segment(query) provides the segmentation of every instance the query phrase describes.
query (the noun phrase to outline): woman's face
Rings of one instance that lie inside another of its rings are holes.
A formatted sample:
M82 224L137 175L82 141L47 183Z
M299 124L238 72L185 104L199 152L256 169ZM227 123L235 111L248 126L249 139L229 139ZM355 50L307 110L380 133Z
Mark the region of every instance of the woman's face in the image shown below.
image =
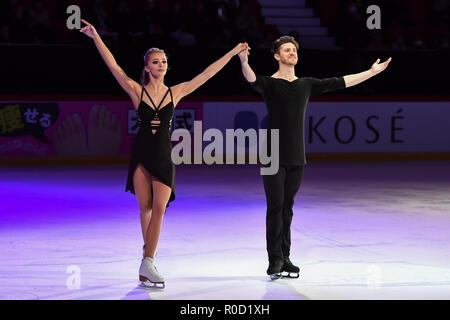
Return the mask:
M161 52L154 52L156 53L151 53L150 56L147 66L145 68L147 72L151 73L152 77L157 78L164 77L167 71L167 59L165 53Z

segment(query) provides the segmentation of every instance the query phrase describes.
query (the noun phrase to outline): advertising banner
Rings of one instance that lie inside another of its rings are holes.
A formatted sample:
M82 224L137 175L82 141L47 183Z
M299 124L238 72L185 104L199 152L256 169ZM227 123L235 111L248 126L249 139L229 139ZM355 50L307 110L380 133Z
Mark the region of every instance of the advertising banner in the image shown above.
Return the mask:
M131 102L123 101L117 102L107 101L85 102L0 102L0 156L26 157L39 156L114 156L130 154L130 148L131 142L138 130L136 112ZM193 132L194 120L202 121L202 102L180 102L175 110L171 130L183 128Z
M307 152L428 152L450 152L450 102L309 102L305 117L305 129L304 134ZM203 129L216 128L220 130L225 134L225 129L267 129L267 110L264 102L206 102L204 106Z

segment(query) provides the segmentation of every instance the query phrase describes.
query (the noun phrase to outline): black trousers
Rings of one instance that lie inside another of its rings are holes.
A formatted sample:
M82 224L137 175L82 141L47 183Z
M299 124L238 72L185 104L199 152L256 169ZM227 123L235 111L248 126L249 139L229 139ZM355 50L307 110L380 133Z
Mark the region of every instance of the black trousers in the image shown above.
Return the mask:
M278 173L274 175L263 175L263 181L267 204L266 221L266 237L269 262L280 259L288 258L290 254L291 238L290 228L293 215L293 209L294 199L300 187L303 176L304 169L304 165L294 166L284 166L280 165Z

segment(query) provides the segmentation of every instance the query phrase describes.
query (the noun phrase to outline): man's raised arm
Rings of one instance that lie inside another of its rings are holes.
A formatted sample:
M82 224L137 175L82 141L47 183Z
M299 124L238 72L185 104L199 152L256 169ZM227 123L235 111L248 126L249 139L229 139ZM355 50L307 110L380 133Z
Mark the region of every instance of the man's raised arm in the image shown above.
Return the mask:
M247 47L247 49L242 51L238 54L241 61L241 65L242 71L244 76L248 82L255 82L256 80L256 76L254 72L251 68L248 63L248 59L250 47Z
M363 82L386 69L392 59L393 58L389 58L388 60L383 63L380 64L380 59L376 59L378 60L372 65L371 69L368 70L360 73L355 74L347 75L343 77L345 81L346 87L349 87L354 86L362 82Z

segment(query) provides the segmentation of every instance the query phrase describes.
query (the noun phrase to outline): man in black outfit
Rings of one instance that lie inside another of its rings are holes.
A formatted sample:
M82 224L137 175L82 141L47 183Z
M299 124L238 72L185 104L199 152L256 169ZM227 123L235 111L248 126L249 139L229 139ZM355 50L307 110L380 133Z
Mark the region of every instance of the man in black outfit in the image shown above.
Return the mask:
M248 63L249 48L239 54L243 74L253 89L263 95L268 111L268 129L279 129L279 171L273 175L263 175L263 181L267 204L266 229L266 236L269 265L267 272L271 277L278 277L283 272L294 273L296 278L301 270L289 260L290 251L290 228L293 214L292 210L295 196L300 186L306 161L305 150L304 127L306 107L310 96L340 89L356 85L383 71L390 64L391 58L380 64L379 58L369 70L356 74L339 77L320 79L306 77L298 79L295 74L295 66L298 61L297 52L299 48L298 42L293 37L283 36L273 43L272 52L279 65L278 71L271 76L262 76L253 72ZM268 148L271 144L269 131L268 132Z

